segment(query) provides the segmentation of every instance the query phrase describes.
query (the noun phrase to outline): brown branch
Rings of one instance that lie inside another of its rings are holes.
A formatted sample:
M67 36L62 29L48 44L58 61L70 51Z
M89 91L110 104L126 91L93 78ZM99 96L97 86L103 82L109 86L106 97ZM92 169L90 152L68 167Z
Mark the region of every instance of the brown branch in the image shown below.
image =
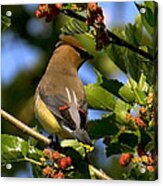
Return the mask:
M29 127L27 125L16 118L2 109L1 110L1 116L5 119L7 120L16 127L24 132L30 136L34 137L36 139L43 142L45 145L49 145L51 142L52 141L43 135L35 131ZM101 170L99 170L92 165L88 165L90 166L92 170L99 179L107 180L111 179L110 177L105 174L107 173L105 173Z
M47 145L51 143L51 140L46 137L42 135L36 131L32 129L22 122L14 117L13 116L2 109L1 110L1 116L5 119L11 122L11 124L12 124L16 127L21 130L25 133L33 137L38 140L43 142L44 144L48 144Z
M151 61L152 64L153 62L154 57L148 53L140 49L124 40L119 37L109 30L107 28L107 31L110 39L111 37L112 41L112 44L114 44L125 47L134 52L138 54ZM83 22L86 22L86 18L76 13L71 10L67 9L62 9L62 11L61 12L66 15L70 17L72 17L79 20Z

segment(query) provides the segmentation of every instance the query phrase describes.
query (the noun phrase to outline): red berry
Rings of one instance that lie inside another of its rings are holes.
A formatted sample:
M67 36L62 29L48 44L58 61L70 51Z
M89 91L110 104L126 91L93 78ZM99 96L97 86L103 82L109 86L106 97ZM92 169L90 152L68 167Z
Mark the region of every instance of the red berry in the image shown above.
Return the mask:
M97 3L88 3L88 8L92 11L96 11L97 7Z
M60 179L64 178L64 176L63 172L59 171L58 173L52 174L49 176L52 178L56 178Z
M147 168L149 171L150 172L154 172L155 171L155 167L153 166L147 166Z
M61 3L57 3L56 5L55 3L55 7L60 10L62 9L62 4Z
M45 175L50 175L51 174L53 170L52 167L48 166L42 170L42 174Z
M151 155L148 157L149 164L153 164L154 162L154 160Z
M135 119L135 123L140 127L141 127L141 128L145 126L145 125L144 121L139 117L141 116L137 116Z
M147 111L145 107L141 107L139 111L140 111L141 114L147 113L145 112Z
M56 152L53 152L53 159L56 160L60 159L61 157L60 153L58 151L54 151Z
M37 9L35 12L35 15L40 18L43 17L42 14L42 12L41 11Z
M120 165L123 166L127 166L130 162L133 156L132 154L128 153L125 153L121 154L119 161Z
M68 156L67 158L66 156L67 164L69 167L72 163L72 161L71 157Z
M67 159L66 158L62 158L60 161L59 166L59 168L63 169L63 170L67 168Z
M127 120L130 121L134 118L133 117L131 113L128 113L127 116Z
M49 149L44 149L43 153L45 157L49 158L49 160L52 156L52 151Z

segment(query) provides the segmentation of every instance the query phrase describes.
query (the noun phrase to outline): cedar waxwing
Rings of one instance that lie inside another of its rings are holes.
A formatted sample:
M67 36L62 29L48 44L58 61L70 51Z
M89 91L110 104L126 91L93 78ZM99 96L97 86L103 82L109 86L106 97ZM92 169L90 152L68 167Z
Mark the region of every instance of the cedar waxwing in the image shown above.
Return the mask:
M44 128L46 130L51 134L54 134L63 139L74 138L86 145L93 146L86 130L87 108L87 104L85 94L84 87L82 83L77 74L77 71L84 61L92 57L82 46L80 42L73 37L72 36L60 35L61 41L56 45L57 47L52 56L45 72L37 88L35 96L35 114L37 118Z

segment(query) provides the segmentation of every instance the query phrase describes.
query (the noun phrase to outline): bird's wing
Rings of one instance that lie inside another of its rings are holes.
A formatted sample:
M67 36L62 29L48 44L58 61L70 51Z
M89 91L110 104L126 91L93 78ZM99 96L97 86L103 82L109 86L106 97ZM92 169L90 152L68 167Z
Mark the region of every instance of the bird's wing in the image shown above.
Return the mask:
M50 96L44 96L40 94L41 99L42 99L51 112L61 121L64 126L62 126L73 131L77 129L86 129L87 108L87 105L85 101L78 101L77 104L72 100L71 101L66 98L68 97L64 97L60 95Z
M71 133L72 137L76 138L83 143L92 146L92 143L90 138L86 130L86 126L87 110L87 105L86 101L78 101L77 103L77 99L67 99L67 98L60 95L50 96L46 96L40 95L41 98L44 102L48 108L54 115L54 116L58 118L60 122L59 122L62 127L70 133Z

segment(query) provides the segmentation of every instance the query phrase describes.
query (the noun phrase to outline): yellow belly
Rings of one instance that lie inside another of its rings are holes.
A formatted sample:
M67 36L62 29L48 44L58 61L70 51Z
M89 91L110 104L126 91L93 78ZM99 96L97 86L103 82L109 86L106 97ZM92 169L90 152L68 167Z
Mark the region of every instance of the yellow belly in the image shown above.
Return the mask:
M61 127L61 125L60 125L55 117L47 107L41 99L39 95L37 94L36 98L35 99L35 113L37 118L42 125L45 130L48 131L49 134L54 134L61 138L67 139L68 138L72 138L72 137L66 130Z

